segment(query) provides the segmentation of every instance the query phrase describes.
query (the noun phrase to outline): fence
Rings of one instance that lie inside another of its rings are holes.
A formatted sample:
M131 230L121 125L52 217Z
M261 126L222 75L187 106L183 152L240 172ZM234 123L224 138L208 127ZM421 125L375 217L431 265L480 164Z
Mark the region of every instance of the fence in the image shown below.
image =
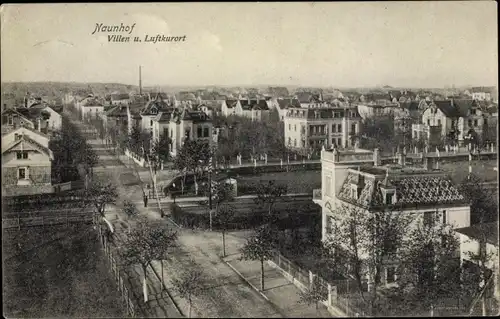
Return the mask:
M77 223L92 223L93 219L92 213L85 212L83 213L74 213L56 216L46 216L28 217L6 218L2 218L2 229L16 228L19 230L23 227L43 226L47 226L61 224L65 224L67 225Z
M132 317L139 315L140 310L138 306L133 302L136 297L131 285L129 276L123 271L113 255L110 243L109 243L105 234L102 229L101 225L98 226L99 239L103 247L105 253L107 257L112 273L117 284L119 290L124 301L127 313Z
M333 315L338 315L338 311L334 311L334 307L338 309L348 316L353 316L364 315L364 312L359 309L356 305L357 298L352 299L350 295L350 289L345 289L346 284L348 286L348 281L335 281L335 284L329 283L321 277L309 271L302 268L289 260L278 251L274 251L272 258L269 261L272 267L278 267L286 278L301 290L304 291L308 290L314 279L318 280L327 293L326 300L322 302ZM340 296L341 291L346 297Z

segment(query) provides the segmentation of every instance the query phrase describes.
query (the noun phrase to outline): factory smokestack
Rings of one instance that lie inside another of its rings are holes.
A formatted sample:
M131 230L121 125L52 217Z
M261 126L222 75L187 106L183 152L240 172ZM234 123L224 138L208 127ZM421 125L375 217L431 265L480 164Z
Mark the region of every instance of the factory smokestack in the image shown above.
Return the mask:
M142 97L142 81L141 66L139 66L139 93Z

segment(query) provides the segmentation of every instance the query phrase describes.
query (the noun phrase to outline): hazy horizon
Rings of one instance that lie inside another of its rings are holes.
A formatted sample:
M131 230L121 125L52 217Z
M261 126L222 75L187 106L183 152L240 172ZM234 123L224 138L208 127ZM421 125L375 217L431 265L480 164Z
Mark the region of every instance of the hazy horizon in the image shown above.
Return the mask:
M498 71L497 34L497 4L490 1L466 2L448 2L257 3L239 3L49 4L5 5L1 7L2 26L1 35L2 82L54 82L138 84L138 66L142 65L143 86L198 87L214 86L229 87L273 86L355 88L381 87L385 85L408 88L444 88L478 86L497 86ZM186 36L186 42L136 43L109 43L106 32L91 34L99 23L106 25L136 25L130 36Z

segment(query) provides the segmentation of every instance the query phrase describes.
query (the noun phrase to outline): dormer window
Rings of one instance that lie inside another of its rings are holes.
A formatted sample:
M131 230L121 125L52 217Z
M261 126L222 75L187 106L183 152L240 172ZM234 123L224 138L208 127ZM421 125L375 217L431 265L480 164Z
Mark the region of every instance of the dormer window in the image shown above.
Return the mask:
M151 110L151 114L157 114L158 113L158 109L156 107L152 107Z
M392 193L386 193L386 196L385 201L386 205L392 205L393 203L394 193L390 192Z

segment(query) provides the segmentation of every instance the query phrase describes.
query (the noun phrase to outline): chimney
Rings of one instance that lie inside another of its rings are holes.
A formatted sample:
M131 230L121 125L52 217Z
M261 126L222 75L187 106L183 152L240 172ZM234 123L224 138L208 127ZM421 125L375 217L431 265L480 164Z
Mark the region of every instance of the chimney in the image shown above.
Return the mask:
M374 151L373 156L374 166L381 166L381 159L380 152L378 148L375 148Z

